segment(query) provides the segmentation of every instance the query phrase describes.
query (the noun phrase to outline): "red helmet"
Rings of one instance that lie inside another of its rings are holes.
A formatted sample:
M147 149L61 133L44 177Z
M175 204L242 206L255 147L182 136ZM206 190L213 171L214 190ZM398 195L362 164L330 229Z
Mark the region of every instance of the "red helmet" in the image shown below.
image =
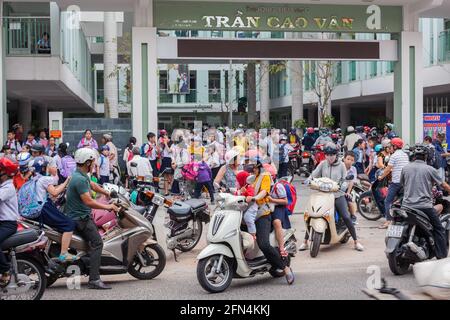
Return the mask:
M394 138L391 140L391 144L397 148L400 149L402 148L404 143L401 138Z
M313 134L314 132L314 128L310 127L308 128L307 129L307 133L309 134Z
M338 137L339 136L335 133L331 134L331 136L332 139L337 139Z
M12 177L18 172L19 166L17 163L15 163L9 159L7 158L1 158L0 161L0 172L1 174L5 174L11 177Z
M168 134L166 133L168 132L164 129L163 129L159 131L159 134L160 136Z
M369 132L371 130L369 126L364 126L364 130L365 132Z

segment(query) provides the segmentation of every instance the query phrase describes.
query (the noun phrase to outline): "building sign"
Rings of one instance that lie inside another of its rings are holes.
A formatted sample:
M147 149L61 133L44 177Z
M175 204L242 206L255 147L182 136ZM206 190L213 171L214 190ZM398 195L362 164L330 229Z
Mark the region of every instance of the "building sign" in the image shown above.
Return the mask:
M402 31L402 6L354 5L322 5L300 4L268 4L228 2L169 1L154 1L154 23L157 28L167 30L207 30L224 31L228 30L237 31L265 31L286 32L291 31L314 32L380 32L393 33Z
M446 143L448 144L450 140L450 114L442 113L436 114L424 114L423 116L424 120L423 124L424 136L430 136L434 140L439 132L445 133L446 137Z

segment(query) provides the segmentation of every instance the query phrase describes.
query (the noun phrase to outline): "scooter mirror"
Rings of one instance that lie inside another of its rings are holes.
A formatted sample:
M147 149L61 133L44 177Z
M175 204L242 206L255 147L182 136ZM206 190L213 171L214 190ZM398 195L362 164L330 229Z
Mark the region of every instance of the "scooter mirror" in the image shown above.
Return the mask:
M349 181L354 180L354 175L350 175L346 177L346 180Z

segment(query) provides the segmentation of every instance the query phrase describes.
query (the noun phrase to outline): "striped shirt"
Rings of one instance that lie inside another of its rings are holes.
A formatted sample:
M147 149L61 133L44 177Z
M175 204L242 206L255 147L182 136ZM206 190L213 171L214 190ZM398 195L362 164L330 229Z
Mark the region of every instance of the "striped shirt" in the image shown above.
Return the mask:
M392 182L395 183L400 183L400 179L402 170L405 166L409 164L409 158L407 154L402 150L396 150L391 156L388 165L393 167L392 172Z

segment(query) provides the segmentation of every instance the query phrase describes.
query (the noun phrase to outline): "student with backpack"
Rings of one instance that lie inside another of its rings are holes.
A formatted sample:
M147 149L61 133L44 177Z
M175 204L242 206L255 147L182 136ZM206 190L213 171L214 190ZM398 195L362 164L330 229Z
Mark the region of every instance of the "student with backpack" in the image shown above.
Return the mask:
M61 143L58 147L58 154L55 158L55 160L57 164L59 172L59 183L63 183L69 176L71 176L76 169L76 165L75 161L72 156L69 155L67 151L67 144L63 143Z
M110 169L109 146L105 145L103 145L100 150L101 151L100 156L97 160L97 169L96 171L98 176L97 177L100 185L102 185L105 183L109 183Z
M279 247L280 255L287 258L288 254L284 247L284 234L283 229L290 229L291 225L289 215L293 213L292 203L295 207L295 203L293 199L295 193L296 198L295 187L292 191L291 185L286 181L280 181L274 185L268 198L269 202L275 205L272 215L272 222L275 232L276 237Z
M198 169L198 173L196 178L196 182L194 194L194 198L200 198L201 190L202 192L203 187L206 187L210 195L211 203L214 203L214 189L212 181L212 172L210 168L204 160L200 162L199 161Z
M70 180L70 176L63 184L58 185L57 168L48 166L48 162L42 157L37 157L30 162L30 167L33 168L33 175L29 181L22 186L18 193L19 212L22 217L34 220L49 226L62 234L61 246L61 250L59 258L61 262L68 261L72 261L77 258L67 252L70 244L75 226L74 222L60 211L55 205L51 198L55 198L64 192Z
M159 172L157 164L158 160L158 155L160 150L158 145L156 142L156 135L152 132L148 132L147 137L148 141L141 146L141 156L146 158L149 160L152 167L153 177L158 177L159 176ZM159 186L158 182L155 182L154 185L156 191L158 192L159 190Z
M285 135L281 135L279 141L279 165L278 178L285 177L288 175L289 156L289 152L294 150L293 149L290 145L291 144L287 144L287 138Z

